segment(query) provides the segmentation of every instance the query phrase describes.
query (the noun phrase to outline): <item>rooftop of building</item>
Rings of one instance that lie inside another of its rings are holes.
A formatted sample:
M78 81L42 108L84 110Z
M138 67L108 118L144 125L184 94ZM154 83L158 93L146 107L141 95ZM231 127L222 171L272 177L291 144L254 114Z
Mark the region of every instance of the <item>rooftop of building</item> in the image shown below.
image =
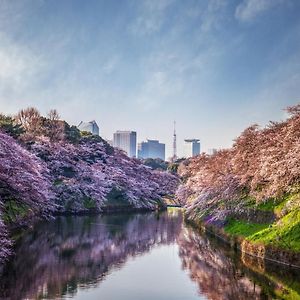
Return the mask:
M82 121L77 125L79 126L89 124L93 125L97 125L98 126L97 122L94 120L90 120L92 121L88 121L86 122Z
M196 142L196 143L201 141L199 140L201 139L184 139L185 142L189 143Z
M136 131L122 130L118 130L114 133L136 133Z

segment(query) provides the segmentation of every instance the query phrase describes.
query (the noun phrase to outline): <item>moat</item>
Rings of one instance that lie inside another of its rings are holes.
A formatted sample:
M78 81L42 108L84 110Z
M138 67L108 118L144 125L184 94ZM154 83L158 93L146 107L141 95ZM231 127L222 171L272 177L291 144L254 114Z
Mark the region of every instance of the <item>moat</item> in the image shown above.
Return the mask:
M181 209L170 209L166 212L135 214L114 214L110 215L57 217L56 219L39 223L16 238L15 254L1 270L0 285L0 299L10 299L14 300L27 299L119 299L128 300L141 299L146 300L154 299L163 300L176 299L180 300L207 299L300 299L300 271L276 265L266 264L262 261L240 254L216 238L206 236L184 223Z

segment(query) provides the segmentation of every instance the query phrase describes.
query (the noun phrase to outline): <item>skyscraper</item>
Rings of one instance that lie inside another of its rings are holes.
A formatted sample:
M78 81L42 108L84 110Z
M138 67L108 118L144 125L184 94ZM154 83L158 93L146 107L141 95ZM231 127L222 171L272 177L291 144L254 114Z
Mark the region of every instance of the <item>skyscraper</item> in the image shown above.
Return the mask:
M126 152L129 157L136 157L136 140L137 140L136 136L137 136L136 132L132 131L119 131L119 130L113 134L113 146L123 150Z
M143 159L150 158L159 158L163 160L165 160L165 144L161 143L160 144L158 140L151 140L147 139L147 141L139 144L138 157L139 158Z
M195 156L199 154L200 154L200 140L198 139L185 139L184 142L184 153L186 158Z
M92 133L94 135L99 135L99 128L95 120L93 120L89 122L85 122L81 121L77 127L80 131L86 131Z

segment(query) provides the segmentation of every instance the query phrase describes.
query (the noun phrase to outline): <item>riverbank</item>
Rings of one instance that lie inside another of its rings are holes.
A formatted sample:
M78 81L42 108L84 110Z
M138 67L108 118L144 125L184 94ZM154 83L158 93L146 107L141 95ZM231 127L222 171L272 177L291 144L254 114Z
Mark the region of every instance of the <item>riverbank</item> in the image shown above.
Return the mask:
M294 201L300 197L299 193L288 196L277 201L271 200L263 204L250 207L246 206L237 213L233 213L227 217L226 222L219 222L214 220L208 215L203 218L187 214L184 220L203 231L208 232L216 236L240 251L247 254L264 260L286 265L288 266L300 268L300 209L292 209L289 213L283 210L289 202Z
M289 116L286 120L279 122L270 122L264 129L255 124L247 128L235 139L231 148L220 150L211 155L204 153L188 159L180 164L178 173L182 180L176 194L179 202L184 203L187 215L190 220L205 227L226 240L245 253L265 259L279 261L284 264L300 266L300 125L300 105L287 108Z
M100 209L96 208L92 208L75 212L73 211L57 211L52 214L52 216L47 219L41 220L40 216L33 216L30 218L28 217L24 218L22 222L18 223L13 223L7 224L7 228L10 233L12 237L13 241L26 230L33 227L37 223L43 221L51 220L57 217L80 216L104 216L108 215L136 214L136 213L140 214L144 214L154 212L162 212L167 210L167 205L160 204L155 208L146 207L142 207L138 208L133 206L127 205L118 205L120 206L112 205L108 205Z
M152 169L136 158L128 157L124 151L111 146L99 136L84 132L80 132L75 126L71 126L58 118L53 119L48 116L42 116L35 108L29 108L22 111L22 120L27 119L26 126L16 117L1 116L5 126L0 121L0 170L0 263L8 257L10 252L12 241L10 240L12 228L21 228L32 225L36 218L46 219L58 214L78 214L126 212L149 211L155 210L165 206L163 196L173 196L179 182L177 175L167 171ZM32 125L30 117L34 113L36 122Z

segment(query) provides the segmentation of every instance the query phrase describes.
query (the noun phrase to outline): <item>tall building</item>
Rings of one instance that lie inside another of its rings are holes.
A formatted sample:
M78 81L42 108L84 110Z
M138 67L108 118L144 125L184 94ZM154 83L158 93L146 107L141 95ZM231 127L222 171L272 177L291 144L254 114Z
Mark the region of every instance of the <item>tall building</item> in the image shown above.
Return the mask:
M86 131L92 133L94 135L99 135L99 128L95 120L93 120L89 122L85 122L81 121L77 127L80 131Z
M126 152L129 157L136 157L136 146L137 136L136 132L132 131L119 131L119 130L113 134L113 146L123 150Z
M197 155L200 154L200 140L198 139L185 139L184 142L184 153L186 158L192 157Z
M160 144L158 140L151 140L147 139L147 141L139 144L138 154L138 158L144 159L149 158L161 158L159 159L165 160L165 144L161 143Z

